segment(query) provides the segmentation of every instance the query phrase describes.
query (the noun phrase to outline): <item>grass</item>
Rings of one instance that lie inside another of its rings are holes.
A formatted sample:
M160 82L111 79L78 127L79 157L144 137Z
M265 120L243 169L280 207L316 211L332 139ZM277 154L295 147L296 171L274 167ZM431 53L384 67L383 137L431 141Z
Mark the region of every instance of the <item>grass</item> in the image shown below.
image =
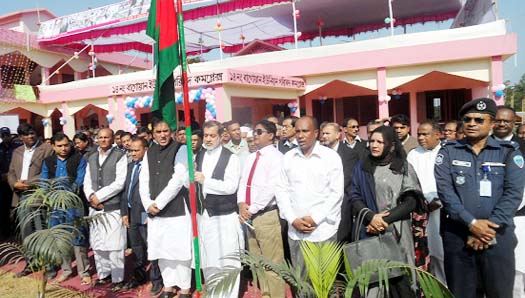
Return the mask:
M13 273L0 271L0 294L2 298L30 298L37 297L37 289L38 287L36 279L27 277L19 278L15 278ZM69 289L64 288L53 284L48 284L46 294L46 298L87 298L91 297L90 295Z

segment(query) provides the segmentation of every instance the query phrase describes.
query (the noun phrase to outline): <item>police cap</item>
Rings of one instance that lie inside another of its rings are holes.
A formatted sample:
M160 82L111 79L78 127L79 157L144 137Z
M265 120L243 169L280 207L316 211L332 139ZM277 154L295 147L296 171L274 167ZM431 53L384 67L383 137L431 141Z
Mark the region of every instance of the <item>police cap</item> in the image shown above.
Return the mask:
M495 117L497 111L497 107L495 102L491 99L487 98L479 98L468 102L464 104L460 110L459 115L460 119L463 116L468 113L473 113L488 114Z

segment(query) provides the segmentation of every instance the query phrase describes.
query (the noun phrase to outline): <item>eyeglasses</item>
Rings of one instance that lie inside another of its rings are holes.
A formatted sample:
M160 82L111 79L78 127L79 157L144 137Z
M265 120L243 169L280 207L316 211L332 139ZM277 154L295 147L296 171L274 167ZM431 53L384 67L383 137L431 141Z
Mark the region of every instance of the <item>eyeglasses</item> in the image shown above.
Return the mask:
M513 122L513 121L502 119L496 119L495 122L498 123L509 124Z
M353 128L351 129L359 128L359 126L357 125L352 125L354 126L349 126L346 128Z
M255 129L254 131L254 135L262 135L262 134L267 132L266 130L260 129Z
M456 130L445 129L444 132L445 133L456 133Z
M464 116L462 120L463 120L464 123L469 123L473 120L474 120L476 124L482 125L485 121L486 119L478 117L472 117Z

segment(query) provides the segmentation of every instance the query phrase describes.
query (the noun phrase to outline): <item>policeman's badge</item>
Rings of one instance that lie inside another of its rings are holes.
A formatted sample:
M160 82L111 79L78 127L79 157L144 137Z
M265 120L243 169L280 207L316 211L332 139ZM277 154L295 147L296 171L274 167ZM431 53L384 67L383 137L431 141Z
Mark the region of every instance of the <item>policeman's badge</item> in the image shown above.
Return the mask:
M516 165L520 168L524 168L523 167L525 163L524 159L521 155L518 155L514 156L513 160Z
M439 154L436 156L435 165L441 165L443 162L443 154Z
M460 175L456 177L455 181L457 185L463 185L465 182L465 176Z
M487 107L485 102L481 101L479 101L476 106L477 110L482 111L486 109Z

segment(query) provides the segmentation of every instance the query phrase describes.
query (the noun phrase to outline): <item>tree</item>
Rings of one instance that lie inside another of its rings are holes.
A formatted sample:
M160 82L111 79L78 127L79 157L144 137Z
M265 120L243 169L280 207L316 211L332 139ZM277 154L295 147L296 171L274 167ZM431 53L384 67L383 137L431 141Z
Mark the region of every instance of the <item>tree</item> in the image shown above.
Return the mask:
M514 84L515 85L510 85L510 82L508 81L505 82L506 87L505 92L505 103L513 107L517 111L525 111L525 74L523 74L519 82Z
M100 222L106 225L106 218L100 215L89 217L67 217L71 210L79 210L84 208L83 201L75 191L69 187L68 178L58 178L56 179L43 179L33 184L27 195L17 208L18 229L22 230L28 225L34 224L34 218L41 218L42 229L35 232L25 238L22 244L14 243L6 243L0 244L0 264L17 263L24 260L31 264L30 268L34 273L38 273L38 298L45 298L47 281L46 274L47 267L60 265L64 256L70 256L75 237L83 237L80 227L89 225L91 223ZM67 297L69 292L65 291L61 297Z

